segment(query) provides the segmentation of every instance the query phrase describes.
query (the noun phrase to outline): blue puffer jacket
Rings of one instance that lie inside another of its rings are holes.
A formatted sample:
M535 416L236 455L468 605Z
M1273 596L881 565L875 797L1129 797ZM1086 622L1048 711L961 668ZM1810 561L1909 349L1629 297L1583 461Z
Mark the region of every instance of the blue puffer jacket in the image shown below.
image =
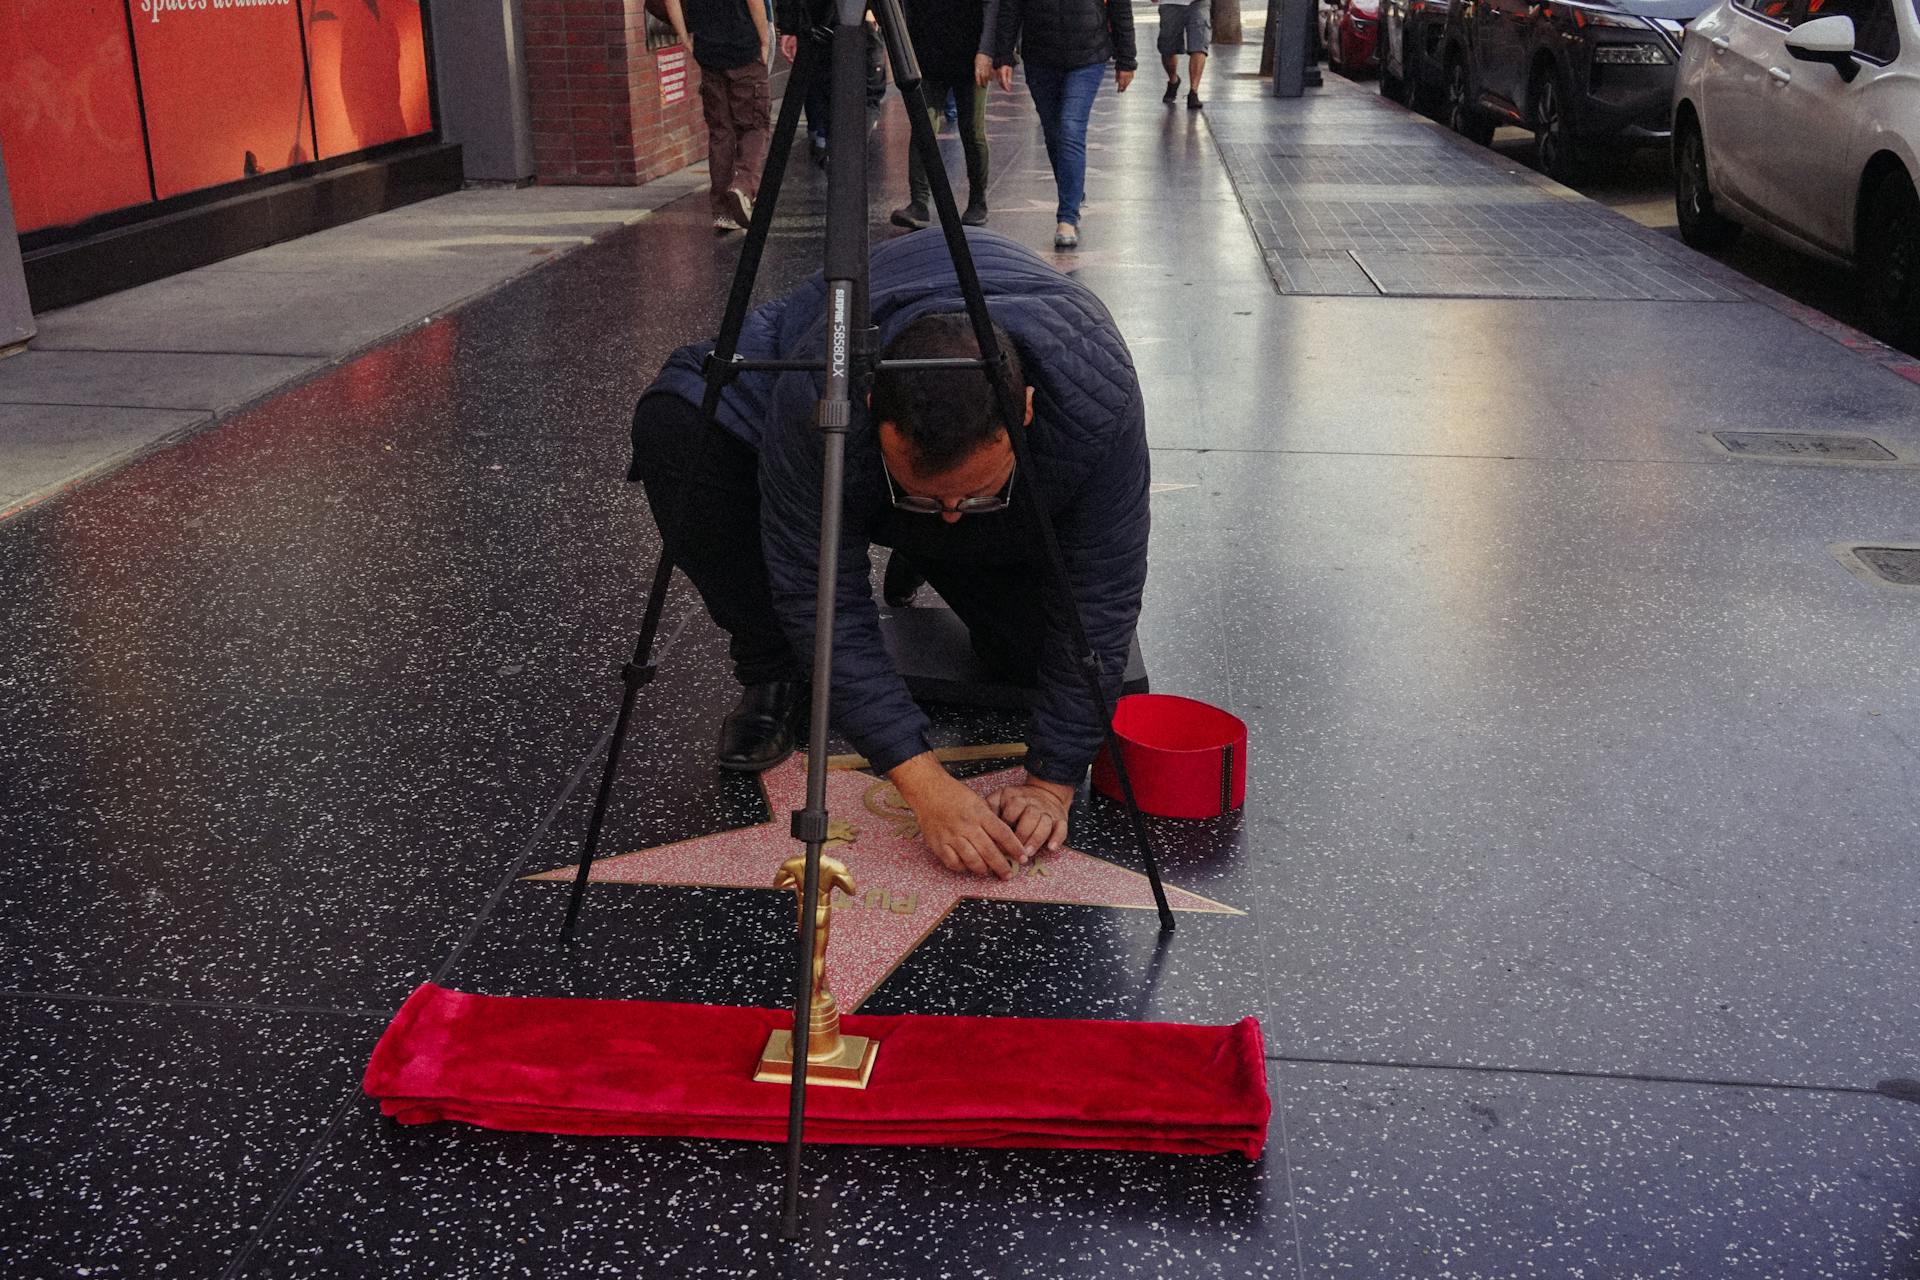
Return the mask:
M967 233L991 313L1015 340L1036 395L1031 450L1090 642L1100 657L1111 697L1118 693L1147 570L1149 466L1141 391L1125 343L1100 300L1014 241L975 229ZM894 669L880 635L868 554L875 528L890 506L873 423L858 414L848 437L843 534L839 555L832 703L833 724L882 772L927 749L927 721ZM743 374L724 392L718 415L721 426L759 451L763 545L777 611L798 654L811 655L823 449L809 418L825 384L821 375ZM1043 650L1040 694L1032 715L1027 767L1036 777L1076 784L1101 745L1103 732L1063 628L1050 627ZM923 313L964 309L956 278L937 228L886 241L871 254L870 311L882 345ZM824 282L817 276L791 294L755 309L743 330L741 355L762 358L819 358L824 344ZM698 404L704 391L701 364L711 343L675 351L654 387ZM1033 487L1016 480L1015 501L1031 497Z

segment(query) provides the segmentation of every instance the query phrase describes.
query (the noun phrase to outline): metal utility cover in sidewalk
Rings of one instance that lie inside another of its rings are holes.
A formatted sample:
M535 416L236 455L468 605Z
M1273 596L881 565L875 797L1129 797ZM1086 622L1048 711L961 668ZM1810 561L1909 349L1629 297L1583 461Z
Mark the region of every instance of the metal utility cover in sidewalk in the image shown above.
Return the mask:
M1900 461L1899 456L1876 440L1866 436L1848 434L1759 431L1715 431L1708 434L1733 456L1795 461L1867 463Z
M1879 541L1860 541L1832 544L1829 548L1845 567L1857 577L1875 586L1904 592L1920 592L1920 544Z

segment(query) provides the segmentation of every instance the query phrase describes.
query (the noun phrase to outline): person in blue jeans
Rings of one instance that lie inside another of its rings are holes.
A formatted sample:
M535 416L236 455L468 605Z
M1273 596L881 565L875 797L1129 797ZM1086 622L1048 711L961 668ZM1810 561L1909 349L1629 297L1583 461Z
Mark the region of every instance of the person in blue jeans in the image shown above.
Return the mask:
M1114 66L1117 92L1125 92L1135 75L1137 58L1130 0L1001 0L993 32L992 65L1003 91L1011 89L1014 54L1017 46L1024 60L1029 91L1038 112L1058 192L1055 248L1076 248L1085 181L1087 128L1093 103L1110 60Z

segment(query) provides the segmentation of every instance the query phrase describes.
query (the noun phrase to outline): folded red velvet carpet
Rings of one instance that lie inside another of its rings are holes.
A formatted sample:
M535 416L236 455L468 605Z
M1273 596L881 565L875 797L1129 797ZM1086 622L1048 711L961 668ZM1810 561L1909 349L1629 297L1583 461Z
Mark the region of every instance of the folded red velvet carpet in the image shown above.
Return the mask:
M1257 1157L1264 1144L1270 1109L1260 1027L1251 1017L1231 1026L928 1016L847 1015L842 1032L879 1039L879 1059L868 1089L809 1088L805 1137L814 1143L1096 1148ZM366 1072L365 1088L397 1122L413 1124L449 1119L505 1130L784 1141L789 1087L750 1079L770 1031L790 1027L791 1013L764 1009L629 1001L485 996L451 991L428 983L414 991L382 1037Z

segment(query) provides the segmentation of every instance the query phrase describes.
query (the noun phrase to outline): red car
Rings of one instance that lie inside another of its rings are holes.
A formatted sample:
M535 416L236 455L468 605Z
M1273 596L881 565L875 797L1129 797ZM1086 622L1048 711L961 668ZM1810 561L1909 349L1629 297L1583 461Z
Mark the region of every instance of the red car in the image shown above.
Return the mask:
M1320 6L1320 35L1329 68L1344 73L1373 69L1379 67L1380 0L1335 0Z

